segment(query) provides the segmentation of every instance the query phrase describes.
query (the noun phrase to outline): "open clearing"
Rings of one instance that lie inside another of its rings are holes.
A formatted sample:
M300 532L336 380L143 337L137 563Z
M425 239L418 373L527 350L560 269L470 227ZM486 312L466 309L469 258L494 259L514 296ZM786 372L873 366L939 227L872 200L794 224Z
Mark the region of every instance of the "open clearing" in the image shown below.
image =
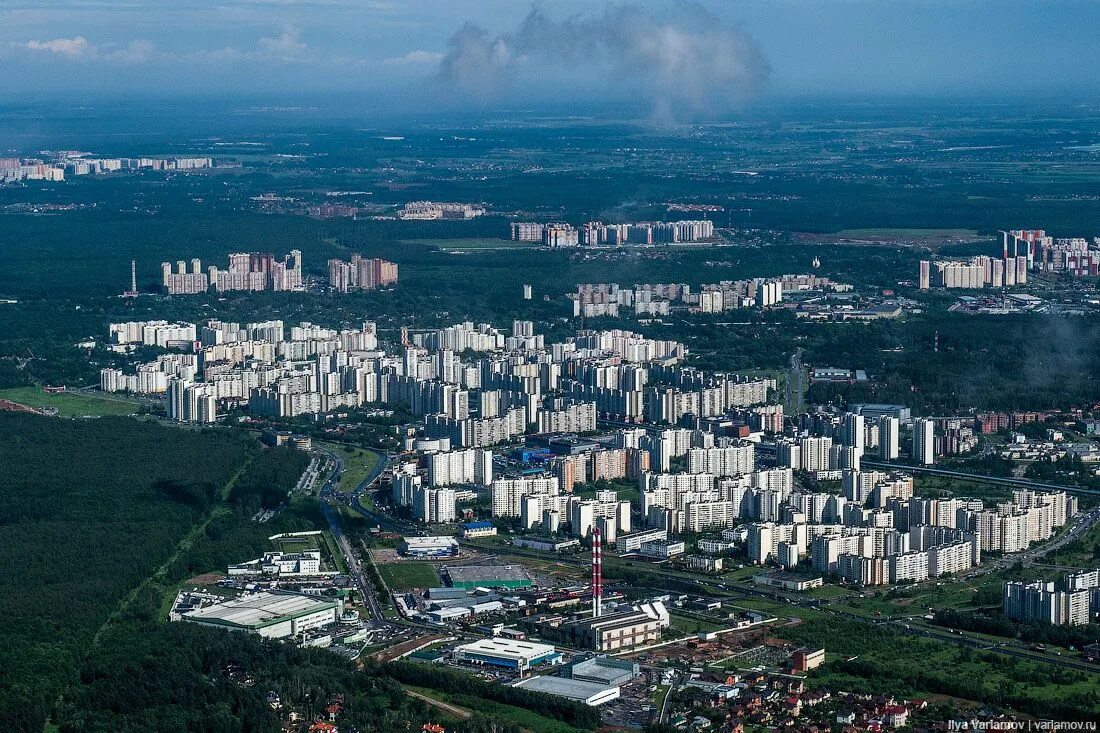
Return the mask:
M0 398L36 409L53 408L57 410L60 417L75 417L136 414L138 407L138 403L118 398L101 396L75 392L47 393L41 387L27 386L0 390Z

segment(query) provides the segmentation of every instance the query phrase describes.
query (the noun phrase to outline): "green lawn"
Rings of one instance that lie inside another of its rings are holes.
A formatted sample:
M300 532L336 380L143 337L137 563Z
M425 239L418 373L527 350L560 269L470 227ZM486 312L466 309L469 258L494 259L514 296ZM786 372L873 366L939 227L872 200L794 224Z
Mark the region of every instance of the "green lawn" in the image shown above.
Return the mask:
M73 392L68 392L53 394L45 392L40 386L10 388L0 390L0 399L4 399L34 408L55 408L62 417L76 417L135 414L138 410L138 403L120 398Z
M440 587L439 577L433 565L425 562L400 562L402 563L378 564L376 566L380 574L391 590L399 591L419 588Z

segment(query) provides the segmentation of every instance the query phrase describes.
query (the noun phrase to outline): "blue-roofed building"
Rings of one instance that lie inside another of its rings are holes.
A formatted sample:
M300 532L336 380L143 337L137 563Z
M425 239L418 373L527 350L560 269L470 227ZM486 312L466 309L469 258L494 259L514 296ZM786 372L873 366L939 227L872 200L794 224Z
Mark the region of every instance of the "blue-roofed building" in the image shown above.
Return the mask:
M491 521L477 521L462 524L462 538L469 539L497 535L497 530Z

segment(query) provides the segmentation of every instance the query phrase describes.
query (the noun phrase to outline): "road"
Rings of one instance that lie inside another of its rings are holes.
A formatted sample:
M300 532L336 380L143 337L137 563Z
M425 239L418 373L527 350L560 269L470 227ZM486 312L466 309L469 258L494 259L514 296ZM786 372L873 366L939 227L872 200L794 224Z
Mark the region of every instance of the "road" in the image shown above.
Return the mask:
M349 573L358 586L365 603L369 609L373 627L386 625L373 585L365 578L360 557L352 548L343 530L338 517L332 506L332 502L337 500L339 483L345 469L342 457L333 451L318 446L317 450L328 456L333 462L333 469L319 493L319 505L347 565ZM360 492L369 488L381 475L388 463L388 457L379 453L380 459L374 470L356 487L355 492Z
M406 694L442 711L460 720L465 720L472 717L472 712L464 708L458 707L411 690L405 689Z
M920 473L951 478L956 478L978 482L1005 485L1018 488L1034 490L1057 491L1093 496L1100 496L1100 490L1038 482L1032 480L1009 477L997 477L951 470L947 469L868 460L864 459L860 464L865 467L898 470L913 473Z

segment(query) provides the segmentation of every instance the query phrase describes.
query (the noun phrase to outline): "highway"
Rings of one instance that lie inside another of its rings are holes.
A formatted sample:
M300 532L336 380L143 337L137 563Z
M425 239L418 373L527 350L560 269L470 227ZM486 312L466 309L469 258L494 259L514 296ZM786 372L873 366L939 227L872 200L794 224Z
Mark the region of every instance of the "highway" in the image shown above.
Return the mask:
M1093 496L1100 496L1100 490L1038 482L1032 480L1009 477L997 477L951 470L947 469L868 460L864 459L861 463L863 467L897 470L914 473L920 473L985 483L991 483L1032 490L1058 491Z
M332 507L332 502L339 499L338 485L345 469L343 460L338 454L323 447L317 447L318 451L328 456L333 462L333 470L319 492L319 504L335 540L343 555L350 574L358 586L365 603L370 611L373 626L377 627L386 625L373 585L364 577L360 556L354 551L343 530L340 521ZM381 476L388 464L388 456L372 451L379 455L379 460L375 468L356 488L353 493L354 500L358 503L358 494L367 489Z

